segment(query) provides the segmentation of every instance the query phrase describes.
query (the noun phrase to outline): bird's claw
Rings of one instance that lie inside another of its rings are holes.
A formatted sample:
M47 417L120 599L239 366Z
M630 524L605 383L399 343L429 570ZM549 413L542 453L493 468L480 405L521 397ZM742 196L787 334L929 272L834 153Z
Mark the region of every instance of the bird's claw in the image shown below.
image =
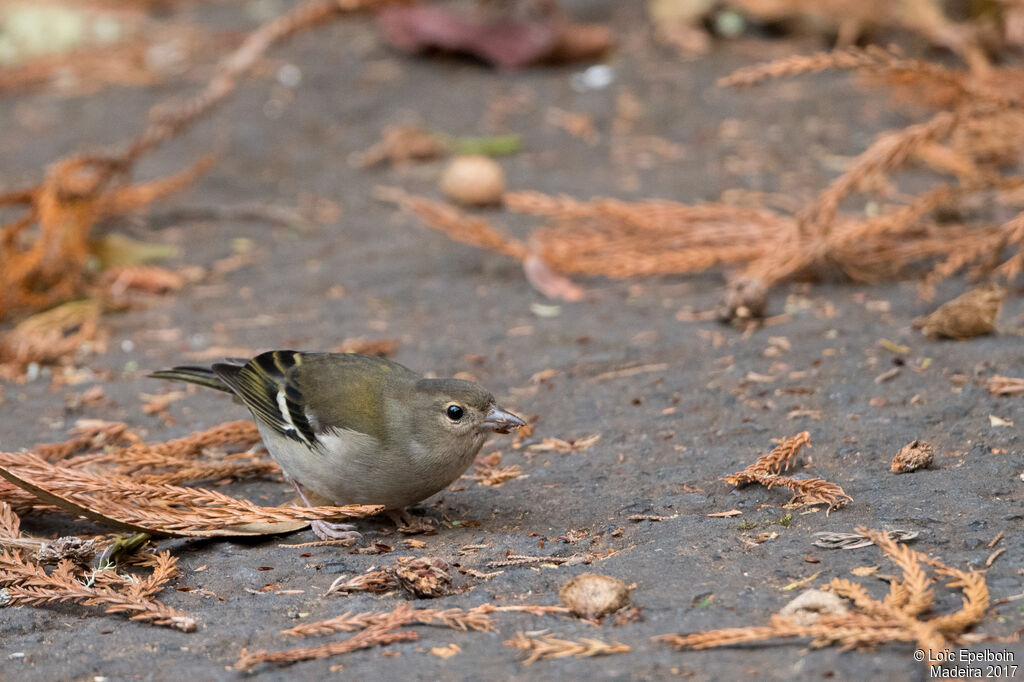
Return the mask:
M390 510L385 512L396 526L398 531L404 534L426 534L431 535L437 533L437 528L431 520L424 518L415 516L404 510Z
M362 534L355 530L355 526L351 524L333 523L320 520L311 521L311 529L316 536L321 540L349 540L353 543L362 539Z

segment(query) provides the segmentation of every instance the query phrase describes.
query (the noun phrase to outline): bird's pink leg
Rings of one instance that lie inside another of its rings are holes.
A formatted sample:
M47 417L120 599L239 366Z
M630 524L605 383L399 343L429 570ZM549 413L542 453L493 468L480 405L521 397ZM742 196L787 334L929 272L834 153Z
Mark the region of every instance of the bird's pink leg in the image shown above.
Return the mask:
M384 512L396 526L401 533L416 534L422 533L432 534L437 531L436 527L430 520L412 515L405 509L398 510L388 510Z

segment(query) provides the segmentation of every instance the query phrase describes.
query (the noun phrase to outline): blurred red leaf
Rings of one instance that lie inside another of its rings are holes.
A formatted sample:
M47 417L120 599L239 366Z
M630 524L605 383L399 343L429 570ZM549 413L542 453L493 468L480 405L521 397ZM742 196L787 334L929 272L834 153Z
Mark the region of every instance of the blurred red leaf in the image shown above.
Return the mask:
M432 6L412 6L408 7L389 7L379 13L378 22L384 37L396 48L413 54L433 49L471 55L499 68L514 69L548 61L574 61L598 57L613 45L611 31L605 26L571 24L557 17L542 21L522 21L511 18L482 22L459 13Z

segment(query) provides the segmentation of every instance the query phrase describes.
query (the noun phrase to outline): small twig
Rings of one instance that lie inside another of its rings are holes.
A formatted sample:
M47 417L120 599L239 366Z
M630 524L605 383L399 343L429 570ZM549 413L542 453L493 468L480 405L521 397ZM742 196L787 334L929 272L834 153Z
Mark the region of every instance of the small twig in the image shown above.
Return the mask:
M991 567L996 560L1006 551L1005 546L996 550L986 559L985 564L986 568Z
M544 563L563 564L571 561L574 557L553 557L533 556L510 554L502 560L488 562L488 566L493 568L515 566L537 563Z

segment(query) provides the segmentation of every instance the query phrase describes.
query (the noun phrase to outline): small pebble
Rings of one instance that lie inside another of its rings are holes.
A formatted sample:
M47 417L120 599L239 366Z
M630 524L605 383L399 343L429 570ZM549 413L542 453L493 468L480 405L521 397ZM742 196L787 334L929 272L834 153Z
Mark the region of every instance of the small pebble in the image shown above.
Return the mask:
M614 82L614 71L609 67L605 65L596 65L590 67L582 72L573 74L570 80L571 87L577 92L581 93L593 90L600 90L606 88Z
M505 179L504 172L499 164L489 157L478 155L456 156L445 170L440 181L440 188L444 195L455 203L470 206L485 206L501 203L505 190Z
M569 580L559 589L559 596L564 604L575 615L592 620L613 614L629 604L629 589L623 581L602 574L584 573Z

